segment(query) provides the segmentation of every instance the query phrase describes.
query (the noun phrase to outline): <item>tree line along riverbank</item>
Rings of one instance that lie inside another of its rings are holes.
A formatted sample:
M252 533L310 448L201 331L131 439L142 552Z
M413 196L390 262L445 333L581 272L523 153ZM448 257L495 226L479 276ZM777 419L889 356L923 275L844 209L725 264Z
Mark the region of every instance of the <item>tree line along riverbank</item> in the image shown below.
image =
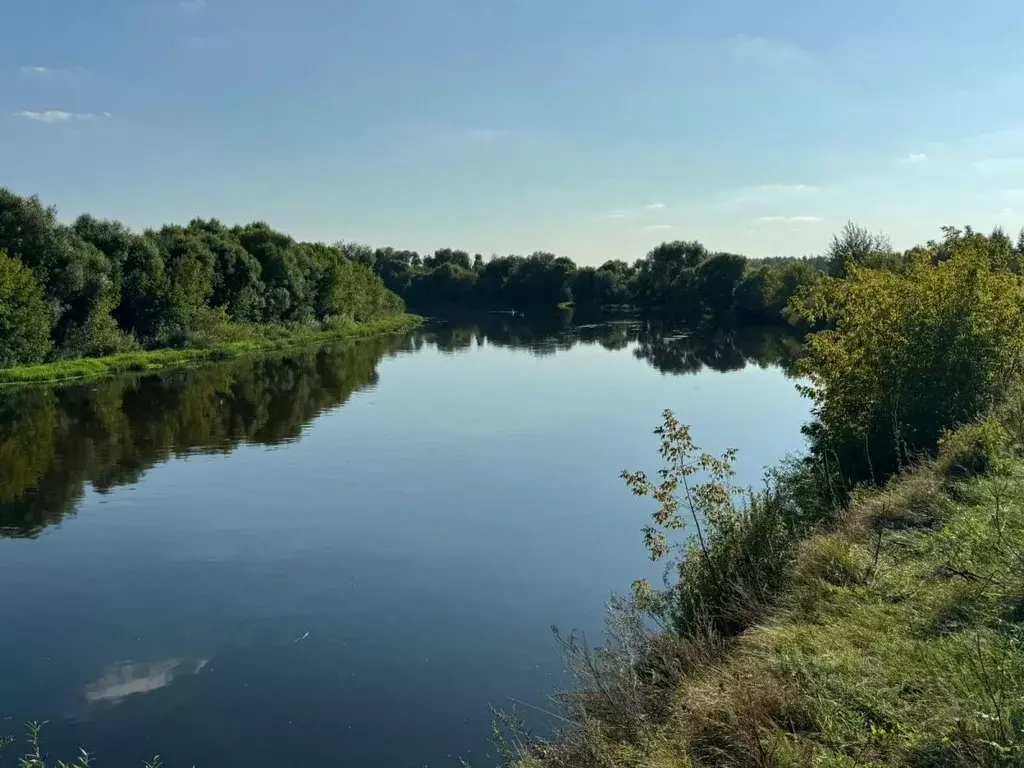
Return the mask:
M369 269L347 257L339 247L298 241L262 223L228 227L216 220L195 220L184 226L170 225L137 234L120 223L82 215L69 225L59 222L55 209L0 188L0 371L0 381L31 381L154 368L290 344L407 328L418 320L406 314L404 303Z

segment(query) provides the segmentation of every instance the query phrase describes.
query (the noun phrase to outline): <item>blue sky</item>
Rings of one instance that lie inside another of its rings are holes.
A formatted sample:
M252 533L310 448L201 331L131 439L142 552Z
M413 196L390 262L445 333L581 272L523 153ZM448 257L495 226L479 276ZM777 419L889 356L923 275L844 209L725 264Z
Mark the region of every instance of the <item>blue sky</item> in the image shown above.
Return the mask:
M140 228L203 215L234 222L263 219L301 238L356 241L428 250L448 244L483 254L550 250L585 263L639 256L664 239L700 239L712 248L758 256L818 253L848 218L887 232L898 247L924 241L946 222L1017 230L1024 222L1024 16L1016 0L863 0L855 4L826 0L355 0L12 0L4 10L4 44L0 48L0 183L57 204L64 219L86 211Z

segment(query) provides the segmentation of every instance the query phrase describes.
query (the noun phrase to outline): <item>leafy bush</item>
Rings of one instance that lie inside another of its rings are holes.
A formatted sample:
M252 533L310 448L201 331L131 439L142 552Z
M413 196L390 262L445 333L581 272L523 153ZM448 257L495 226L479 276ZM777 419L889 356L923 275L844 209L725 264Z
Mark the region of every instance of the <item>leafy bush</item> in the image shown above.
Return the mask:
M188 338L188 345L199 348L245 341L253 338L255 332L253 327L245 324L233 323L224 307L208 308L204 307L196 313L193 322L193 326Z
M799 538L833 511L826 496L810 490L814 484L813 465L793 463L769 475L764 490L747 495L731 484L735 451L731 450L718 457L703 452L693 442L688 426L679 423L671 411L664 411L663 424L654 431L661 441L660 454L666 465L659 471L659 483L651 482L643 472L621 474L635 495L653 498L659 506L652 515L652 523L644 528L645 543L653 561L666 560L666 590L656 590L646 579L633 584L637 605L668 625L676 633L687 638L732 637L752 625L787 583L789 566ZM688 525L692 525L694 532L685 542L672 542L670 536Z
M938 262L929 250L914 253L905 272L859 267L851 262L845 279L825 277L795 300L794 309L807 320L825 325L826 329L809 336L799 370L812 380L807 392L813 397L817 422L810 434L815 455L834 457L850 485L863 480L881 481L923 453L932 452L945 432L974 419L995 403L1019 369L1024 333L1021 278L1005 270L995 270L986 238L963 238L950 245L948 257Z
M102 356L137 351L140 346L134 337L121 330L111 313L111 300L101 300L92 307L82 323L74 325L68 330L58 356L66 358Z
M938 455L938 470L946 475L956 477L986 474L991 468L995 460L1004 450L1009 435L999 422L993 419L987 419L980 422L968 424L946 434L940 439Z

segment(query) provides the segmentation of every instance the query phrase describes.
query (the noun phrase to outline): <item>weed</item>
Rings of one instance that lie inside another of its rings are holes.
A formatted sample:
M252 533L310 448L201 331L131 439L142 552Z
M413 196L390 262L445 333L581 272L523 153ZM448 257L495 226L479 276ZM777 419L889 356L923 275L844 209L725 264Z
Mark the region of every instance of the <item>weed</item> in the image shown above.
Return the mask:
M27 725L27 748L24 754L18 758L18 768L47 768L48 758L43 749L42 742L42 732L45 722L32 722ZM62 760L57 760L55 764L57 768L89 768L92 764L92 755L81 748L78 754L70 763ZM158 755L150 760L144 762L144 768L163 768L162 760ZM0 738L0 757L5 749L15 742L10 736Z

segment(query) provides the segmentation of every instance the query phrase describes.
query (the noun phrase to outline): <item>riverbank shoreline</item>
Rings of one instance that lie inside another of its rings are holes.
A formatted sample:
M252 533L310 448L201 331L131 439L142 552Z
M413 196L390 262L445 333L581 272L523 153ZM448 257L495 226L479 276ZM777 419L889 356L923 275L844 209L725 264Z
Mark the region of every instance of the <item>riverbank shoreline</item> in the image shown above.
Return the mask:
M1017 393L989 416L949 434L935 457L908 468L881 487L859 487L838 517L800 540L786 569L785 586L738 637L683 638L669 631L635 632L626 646L611 645L606 656L571 657L582 686L564 696L566 724L550 742L519 731L518 720L507 720L513 740L506 743L506 765L516 768L561 768L597 765L637 765L679 768L719 765L751 766L846 765L851 752L870 765L1020 765L1024 755L1024 583L1019 565L1024 539L1024 460L1020 452L1024 394ZM629 624L630 614L617 615L620 623Z
M403 314L363 323L355 323L320 331L305 329L261 328L256 330L262 333L273 331L273 335L194 348L146 350L93 358L81 358L0 369L0 387L62 383L89 380L118 374L154 372L210 362L214 362L331 341L354 340L410 330L424 323L424 317L412 314Z

